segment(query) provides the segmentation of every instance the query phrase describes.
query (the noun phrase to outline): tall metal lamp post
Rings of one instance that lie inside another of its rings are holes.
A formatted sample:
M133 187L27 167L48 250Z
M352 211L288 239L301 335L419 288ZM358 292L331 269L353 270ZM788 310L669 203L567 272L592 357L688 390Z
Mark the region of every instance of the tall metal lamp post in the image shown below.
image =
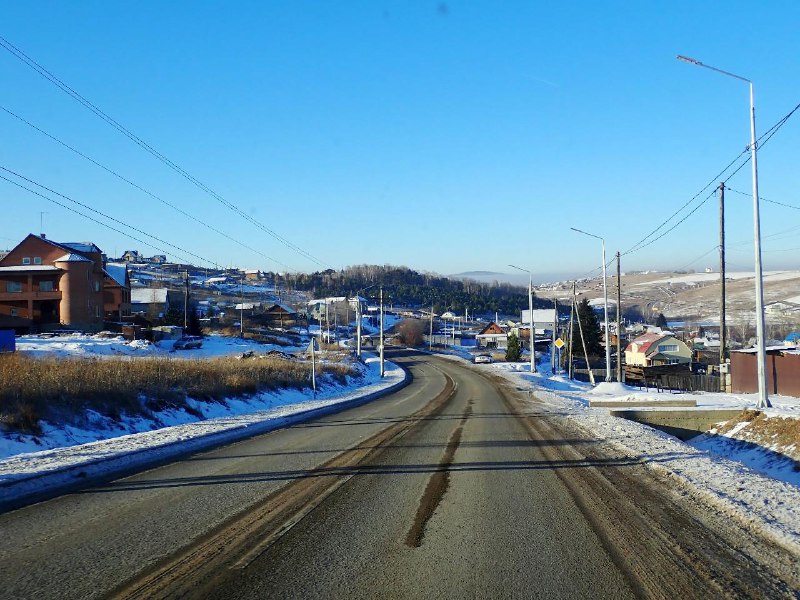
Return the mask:
M605 381L612 382L610 353L609 332L608 307L607 279L606 272L606 255L604 238L573 227L569 229L582 234L601 240L602 246L602 265L603 283L604 299L605 341L606 367L606 376Z
M532 300L533 296L532 285L532 272L529 270L521 268L515 265L509 264L508 266L529 274L529 287L528 291L529 307L530 344L530 373L536 373L535 356L535 333L534 324L533 305Z
M750 112L750 131L751 135L750 144L752 171L753 206L754 224L755 282L756 310L758 383L759 395L758 408L766 408L771 406L768 396L766 376L766 359L765 322L763 300L763 277L761 256L760 221L757 164L757 146L755 128L755 116L753 82L746 78L703 63L694 59L679 55L678 59L693 65L703 67L749 84Z

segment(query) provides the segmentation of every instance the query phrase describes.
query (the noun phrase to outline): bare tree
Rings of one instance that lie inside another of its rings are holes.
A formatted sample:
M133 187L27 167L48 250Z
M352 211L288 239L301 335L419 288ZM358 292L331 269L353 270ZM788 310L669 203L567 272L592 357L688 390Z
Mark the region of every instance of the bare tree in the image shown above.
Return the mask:
M396 326L398 340L403 344L414 347L423 345L424 340L424 334L426 330L426 323L418 319L405 319Z

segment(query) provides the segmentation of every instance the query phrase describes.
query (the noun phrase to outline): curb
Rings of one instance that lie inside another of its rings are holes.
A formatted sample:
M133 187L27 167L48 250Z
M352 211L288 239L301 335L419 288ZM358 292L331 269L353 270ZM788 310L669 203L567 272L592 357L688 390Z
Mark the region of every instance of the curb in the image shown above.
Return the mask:
M404 372L403 379L381 389L340 402L254 423L237 425L223 431L207 433L185 440L176 440L142 449L125 452L107 457L97 458L40 473L27 475L0 484L0 512L4 512L47 499L94 484L166 464L187 455L221 446L346 410L357 407L402 389L411 382L411 375L405 367L386 361Z

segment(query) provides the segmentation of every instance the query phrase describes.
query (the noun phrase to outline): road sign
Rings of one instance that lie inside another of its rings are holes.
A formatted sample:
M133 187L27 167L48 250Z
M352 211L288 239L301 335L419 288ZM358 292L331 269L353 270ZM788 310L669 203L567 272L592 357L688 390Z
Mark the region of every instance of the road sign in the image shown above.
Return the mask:
M565 342L560 338L557 338L555 342L554 343L555 345L559 350L565 346Z

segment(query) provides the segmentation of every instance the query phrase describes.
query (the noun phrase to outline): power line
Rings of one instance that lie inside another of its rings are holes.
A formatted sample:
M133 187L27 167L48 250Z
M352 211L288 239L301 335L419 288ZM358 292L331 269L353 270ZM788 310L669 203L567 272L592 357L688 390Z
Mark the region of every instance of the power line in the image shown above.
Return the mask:
M289 266L240 241L173 204L155 194L70 145L5 107L0 105L1 110L81 157L133 187L196 222L249 250L290 270Z
M744 150L694 196L657 227L633 246L621 255L627 255L642 249L661 239L676 228L695 212L714 194L715 190L683 218L656 238L649 239L675 218L683 210L700 196L706 190L715 183L744 155L750 151L749 144ZM800 103L760 136L756 141L756 147L763 147L800 107ZM752 157L748 156L726 179L730 179L750 161Z
M64 199L104 218L168 246L186 255L194 257L209 264L217 265L217 263L164 240L106 214L43 185L12 170L0 165L1 170ZM150 242L145 241L100 221L32 189L0 174L2 179L18 187L47 200L81 216L142 243L167 253L175 253L154 245Z
M690 261L684 265L678 268L677 271L681 271L692 265L697 262L704 258L708 255L719 250L720 246L717 245L712 248L696 258Z
M6 39L0 35L0 45L15 57L35 71L42 77L49 81L112 127L197 187L243 218L281 243L285 246L318 265L323 267L330 266L267 227L200 181L170 159L150 145L69 86Z
M796 206L772 200L759 196L759 200L784 207L796 210L800 210L800 206ZM752 194L745 192L740 191L726 186L726 189L735 193L745 196L752 196Z

